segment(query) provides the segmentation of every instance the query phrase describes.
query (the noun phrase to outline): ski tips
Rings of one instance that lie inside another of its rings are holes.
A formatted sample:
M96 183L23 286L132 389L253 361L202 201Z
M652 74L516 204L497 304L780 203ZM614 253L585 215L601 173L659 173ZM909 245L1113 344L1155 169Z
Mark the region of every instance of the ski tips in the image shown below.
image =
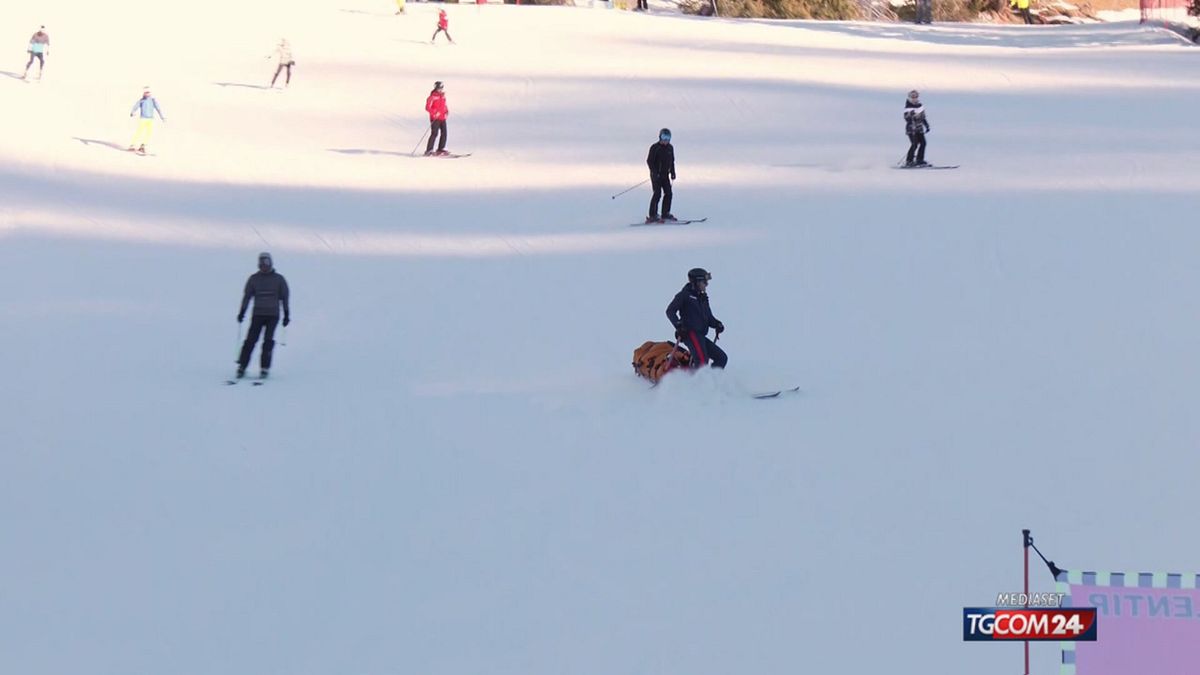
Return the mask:
M798 385L795 387L767 392L762 392L757 394L753 394L752 398L760 400L765 399L773 399L780 398L783 394L799 393L801 389Z

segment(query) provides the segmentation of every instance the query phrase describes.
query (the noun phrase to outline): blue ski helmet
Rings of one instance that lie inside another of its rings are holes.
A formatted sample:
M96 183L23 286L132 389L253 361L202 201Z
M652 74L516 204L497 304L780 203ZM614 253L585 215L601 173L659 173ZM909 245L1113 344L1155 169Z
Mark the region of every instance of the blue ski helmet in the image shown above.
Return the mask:
M672 137L671 131L667 128L662 128L659 133L659 140L665 142L670 142Z

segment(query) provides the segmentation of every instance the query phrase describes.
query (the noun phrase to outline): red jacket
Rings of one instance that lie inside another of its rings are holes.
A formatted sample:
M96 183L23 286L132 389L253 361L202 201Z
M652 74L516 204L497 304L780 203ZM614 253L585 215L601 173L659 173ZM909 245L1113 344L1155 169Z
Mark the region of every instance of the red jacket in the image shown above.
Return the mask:
M448 18L446 12L443 10L439 10L438 27L444 30L448 29Z
M429 96L426 101L425 110L429 113L431 121L447 120L448 114L448 109L445 98L444 93L434 90Z

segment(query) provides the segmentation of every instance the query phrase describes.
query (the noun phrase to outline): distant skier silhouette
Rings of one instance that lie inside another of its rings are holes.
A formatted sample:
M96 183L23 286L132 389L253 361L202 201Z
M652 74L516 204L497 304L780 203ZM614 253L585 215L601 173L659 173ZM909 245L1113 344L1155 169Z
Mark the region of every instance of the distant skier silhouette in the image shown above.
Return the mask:
M28 49L29 59L26 65L22 79L27 79L30 68L35 60L39 62L38 80L40 80L44 71L45 59L48 55L50 42L48 34L45 31L45 26L41 26L39 30L31 37Z
M273 57L277 59L277 67L270 84L270 88L274 88L277 78L286 68L285 88L289 86L292 73L292 69L295 64L292 53L291 47L287 39L281 39L273 54L266 57L269 59Z
M454 42L448 31L448 17L446 11L443 9L439 9L438 25L431 39L431 43L435 43L439 33L444 33L450 43Z
M141 98L134 105L129 116L141 115L133 138L130 143L128 150L135 151L139 154L146 155L146 146L153 134L154 116L156 112L164 124L165 118L157 101L152 95L148 85L144 90Z

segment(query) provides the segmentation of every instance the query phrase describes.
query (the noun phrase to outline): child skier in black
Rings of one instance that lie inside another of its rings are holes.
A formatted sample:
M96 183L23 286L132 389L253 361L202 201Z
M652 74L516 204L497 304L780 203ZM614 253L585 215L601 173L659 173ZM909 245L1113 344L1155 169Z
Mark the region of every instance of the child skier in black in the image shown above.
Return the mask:
M930 131L930 126L926 118L923 106L919 99L919 94L915 89L909 92L905 106L904 117L906 124L906 132L910 141L910 147L906 156L905 168L929 166L924 157L926 146L925 134Z

